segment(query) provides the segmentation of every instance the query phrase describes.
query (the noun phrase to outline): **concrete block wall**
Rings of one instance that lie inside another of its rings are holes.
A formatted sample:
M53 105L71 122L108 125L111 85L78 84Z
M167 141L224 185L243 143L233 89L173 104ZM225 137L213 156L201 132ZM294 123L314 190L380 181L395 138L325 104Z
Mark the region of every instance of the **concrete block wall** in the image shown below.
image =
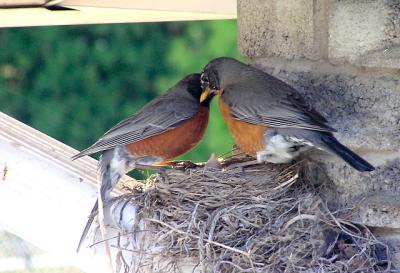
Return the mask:
M238 4L239 36L239 45L243 54L252 57L279 57L287 59L326 60L333 64L342 64L349 63L362 66L400 69L400 1L395 0L268 0L239 0Z
M336 158L323 154L310 154L311 159L316 163L311 165L313 179L326 184L326 194L328 201L354 207L349 217L357 221L393 234L400 234L400 0L238 0L238 9L239 48L244 55L248 56L251 64L281 79L295 87L327 118L332 126L339 131L336 135L338 139L377 166L377 170L371 173L358 173Z

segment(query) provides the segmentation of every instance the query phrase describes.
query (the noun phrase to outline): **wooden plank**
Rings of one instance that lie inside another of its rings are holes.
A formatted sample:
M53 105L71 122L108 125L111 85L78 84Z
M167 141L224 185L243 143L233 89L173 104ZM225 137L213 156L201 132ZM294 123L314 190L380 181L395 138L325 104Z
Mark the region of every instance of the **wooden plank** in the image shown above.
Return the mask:
M71 156L77 153L78 151L22 123L5 114L0 112L0 139L4 144L8 144L23 151L33 155L41 160L46 161L68 173L81 177L83 181L96 185L96 176L97 162L94 158L87 157L78 161L71 161Z
M0 7L4 7L23 6L38 6L46 4L47 1L45 0L0 0Z
M0 113L0 140L3 144L7 143L24 151L39 157L43 160L49 162L71 175L78 177L79 181L83 183L88 183L95 187L97 183L97 167L98 161L92 158L87 156L74 161L70 160L72 156L80 151L68 146L57 140L48 136L33 128L28 126L9 116L1 112ZM125 175L121 180L122 183L130 184L131 178Z
M169 1L161 0L134 0L136 1L128 0L104 0L100 1L96 0L65 0L60 3L60 5L70 7L70 6L81 7L113 8L126 9L146 10L165 11L186 12L205 13L224 14L234 16L236 15L237 0L201 0L203 1L188 0L184 1L180 0L167 0Z
M140 1L135 8L122 8L115 5L107 8L106 4L94 6L86 5L81 3L73 2L64 6L74 10L51 10L41 7L29 7L0 9L0 27L44 26L45 25L64 25L87 24L112 23L154 22L202 20L236 19L236 0L223 0L230 5L204 5L194 4L191 2L181 1L181 7L176 3L180 1L172 1L176 4L170 7L165 3L158 8L150 1L145 5L146 1ZM110 1L105 2L110 3Z

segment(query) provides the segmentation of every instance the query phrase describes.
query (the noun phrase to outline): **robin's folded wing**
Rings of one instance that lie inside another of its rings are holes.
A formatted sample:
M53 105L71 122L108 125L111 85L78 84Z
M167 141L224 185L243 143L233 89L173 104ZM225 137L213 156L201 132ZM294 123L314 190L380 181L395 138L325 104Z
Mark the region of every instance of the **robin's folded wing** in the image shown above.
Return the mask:
M330 132L335 132L336 130L328 126L326 119L308 104L298 93L290 90L286 84L283 91L271 93L264 90L254 92L244 89L249 87L231 86L223 92L222 97L223 102L229 106L233 118L253 124L260 124L272 127L285 128L297 128ZM234 88L238 88L245 91L234 90Z
M194 116L197 110L198 106L195 101L183 98L159 97L159 98L146 105L136 114L122 121L113 127L102 136L98 141L88 148L75 155L72 159L76 159L86 155L114 148L114 147L126 145L135 142L151 137L175 128L180 124Z

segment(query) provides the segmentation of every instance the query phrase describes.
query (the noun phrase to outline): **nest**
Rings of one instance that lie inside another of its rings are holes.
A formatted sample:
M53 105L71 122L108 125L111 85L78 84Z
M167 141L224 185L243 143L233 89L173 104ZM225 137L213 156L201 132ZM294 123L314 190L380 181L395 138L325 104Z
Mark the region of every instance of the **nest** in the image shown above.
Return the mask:
M121 230L120 236L128 238L129 243L113 245L121 250L117 258L119 267L128 272L273 272L391 272L390 252L387 246L375 238L367 227L341 219L344 209L331 211L318 194L318 189L303 179L301 173L301 164L290 166L262 165L245 168L237 168L223 171L200 168L183 171L171 169L164 173L151 176L142 185L117 198L138 208L132 230Z

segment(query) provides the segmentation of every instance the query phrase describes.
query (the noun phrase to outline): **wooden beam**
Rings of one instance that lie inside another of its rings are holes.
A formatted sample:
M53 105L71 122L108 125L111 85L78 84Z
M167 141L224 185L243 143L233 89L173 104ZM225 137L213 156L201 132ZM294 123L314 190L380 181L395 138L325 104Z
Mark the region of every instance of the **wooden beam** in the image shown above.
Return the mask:
M27 6L38 6L45 5L47 1L45 0L0 0L0 7L11 7L20 6L18 7Z
M164 11L181 12L203 13L216 14L224 14L234 16L236 15L236 10L237 0L221 0L217 1L213 0L201 0L203 1L188 0L184 1L180 0L134 0L136 1L128 0L104 0L100 1L96 0L65 0L59 3L60 5L68 7L86 7L109 8L144 10Z
M236 0L223 0L219 1L205 0L200 2L192 0L190 1L162 1L158 0L152 1L129 1L119 0L111 1L72 0L68 1L57 1L59 7L67 8L71 10L53 9L46 9L50 7L39 6L12 8L0 8L0 27L12 27L33 26L56 25L93 24L106 23L122 23L145 22L157 22L178 21L201 20L236 19Z

